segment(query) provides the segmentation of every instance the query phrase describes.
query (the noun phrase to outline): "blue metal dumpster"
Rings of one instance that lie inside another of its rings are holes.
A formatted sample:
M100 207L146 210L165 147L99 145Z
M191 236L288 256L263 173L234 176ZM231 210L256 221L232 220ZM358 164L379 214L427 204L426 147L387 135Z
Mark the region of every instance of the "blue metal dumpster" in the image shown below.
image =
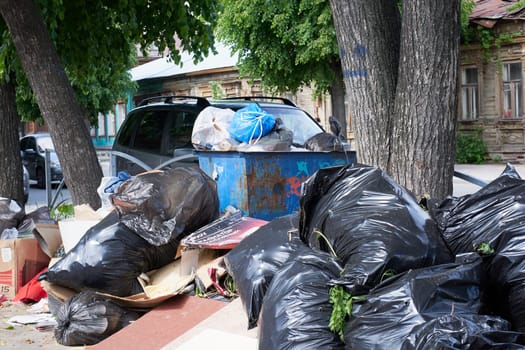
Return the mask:
M239 208L244 215L261 219L268 220L291 213L299 208L299 199L302 182L315 173L318 169L330 166L354 163L356 158L355 152L273 152L234 152L198 151L199 167L216 181L221 212L229 205Z

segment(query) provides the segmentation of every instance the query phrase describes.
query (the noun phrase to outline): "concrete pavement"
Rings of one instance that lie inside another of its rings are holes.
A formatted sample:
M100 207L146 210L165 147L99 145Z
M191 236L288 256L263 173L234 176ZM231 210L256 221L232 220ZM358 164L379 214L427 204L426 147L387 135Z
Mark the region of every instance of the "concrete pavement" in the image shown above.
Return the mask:
M455 170L468 175L487 182L487 183L495 179L504 171L506 164L503 163L499 164L458 164L455 166ZM460 196L473 193L480 189L481 187L468 182L454 176L453 185L453 196ZM512 164L523 179L525 175L525 164Z

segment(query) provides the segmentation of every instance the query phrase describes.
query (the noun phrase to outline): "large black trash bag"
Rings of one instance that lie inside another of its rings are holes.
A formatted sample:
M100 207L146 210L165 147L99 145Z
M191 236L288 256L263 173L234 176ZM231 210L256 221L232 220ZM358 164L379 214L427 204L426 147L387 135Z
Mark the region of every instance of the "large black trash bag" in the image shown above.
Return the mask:
M120 296L127 296L144 292L137 279L140 274L163 266L171 262L175 257L179 242L178 238L165 245L159 246L152 245L119 222L118 213L112 212L105 217L101 222L90 228L74 247L61 259L54 264L40 278L78 291L93 290Z
M494 252L484 258L485 267L488 274L488 281L483 301L487 310L509 319L517 331L525 332L525 304L523 300L525 284L525 209L525 181L521 179L512 165L508 164L503 173L496 179L472 194L460 197L451 197L431 207L431 214L435 219L442 231L442 235L454 254L474 251L486 243Z
M305 245L299 238L296 232L289 235L288 231L298 228L298 214L297 212L274 219L241 241L236 247L226 254L224 258L226 269L234 281L245 311L248 317L248 329L256 327L264 296L274 275L281 267L285 263L296 254L297 250Z
M347 165L320 169L304 183L300 203L300 237L311 246L326 251L334 250L345 266L343 275L336 283L344 284L348 292L354 295L365 293L380 282L385 273L390 272L398 273L412 269L453 261L452 256L441 237L435 223L419 205L410 193L397 184L382 171L376 168L362 165L352 166Z
M92 292L81 292L68 299L59 309L55 316L57 320L57 325L55 329L55 338L60 345L71 346L94 345L120 330L139 318L139 314L133 311L127 310L109 299Z
M135 176L121 184L116 193L110 196L111 201L120 215L120 221L130 229L153 245L161 245L166 244L176 238L179 239L218 218L219 214L219 204L216 183L198 168L190 167L178 167L167 171L157 172L151 172Z
M330 286L329 281L337 277L342 270L337 260L327 253L304 246L300 249L300 253L283 265L273 278L265 297L259 320L259 349L263 350L286 349L343 349L344 347L338 335L329 329L329 323L333 308L329 301L330 295Z
M408 343L404 346L416 343L416 334L420 339L423 333L418 333L418 328L431 320L448 315L477 315L480 308L480 283L483 272L481 260L476 253L460 257L457 263L442 264L419 269L411 270L386 280L370 291L365 301L360 304L354 304L354 310L345 328L345 343L347 349L386 349L390 350L401 349L406 339ZM410 338L414 331L414 340Z
M499 317L487 315L465 314L450 314L437 317L420 325L415 326L409 335L402 344L401 350L427 350L434 349L438 350L453 349L488 350L496 350L525 349L525 346L521 345L520 341L521 333L511 331L511 323Z

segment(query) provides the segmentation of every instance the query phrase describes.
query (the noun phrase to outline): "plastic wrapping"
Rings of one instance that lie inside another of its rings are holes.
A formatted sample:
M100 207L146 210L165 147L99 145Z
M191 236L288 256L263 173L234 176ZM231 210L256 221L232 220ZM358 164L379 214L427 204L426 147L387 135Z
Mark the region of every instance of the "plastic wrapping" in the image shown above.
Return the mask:
M259 349L263 350L284 349L343 349L344 347L338 335L329 330L330 317L333 309L329 301L329 281L337 277L341 271L341 267L333 257L327 253L306 247L300 248L300 254L287 262L274 276L266 294L260 316L259 325Z
M21 206L14 200L7 198L0 197L0 235L6 229L17 228L19 223L25 216L25 212Z
M320 169L304 183L300 200L300 237L311 246L326 251L334 251L344 264L344 271L337 283L344 285L351 294L361 294L378 284L386 273L399 273L412 269L453 261L451 254L440 236L436 225L426 212L420 207L411 194L398 185L379 169L368 166L342 166Z
M120 214L120 221L131 230L153 245L163 245L175 239L181 239L188 234L218 218L219 214L219 201L215 182L199 169L191 167L178 167L165 171L151 172L136 176L121 184L116 193L111 196L112 203Z
M405 349L418 348L408 344L418 344L428 331L419 329L431 320L449 315L465 315L470 318L476 317L480 308L480 282L483 271L480 258L475 254L462 257L462 261L413 270L390 278L371 290L363 304L354 304L354 311L345 328L345 344L348 349L383 349L388 350L401 349L405 343ZM455 339L461 339L465 334L455 334ZM479 323L479 332L484 328Z
M140 274L163 266L174 260L178 246L180 240L176 239L165 245L159 246L152 245L119 222L117 212L112 212L100 222L88 230L76 245L62 258L50 267L48 271L42 275L40 279L44 279L50 282L79 291L91 290L103 292L118 296L128 296L144 292L137 279Z
M289 236L287 231L298 228L298 216L296 212L273 220L242 240L236 247L225 255L224 259L227 271L233 278L235 283L245 311L248 317L248 325L249 329L256 326L264 297L274 275L290 258L294 256L299 248L306 246L300 240L296 233Z
M431 207L431 214L437 222L448 245L455 254L474 251L484 243L490 249L494 251L484 258L485 268L488 273L488 281L484 301L486 309L497 314L509 319L517 330L525 333L525 305L521 296L525 287L525 214L525 181L521 179L514 167L509 164L499 177L473 194L460 197L450 197L435 206Z
M511 326L509 322L499 317L486 315L464 314L451 314L437 317L414 327L409 336L402 344L401 350L454 349L496 350L525 349L524 345L520 345L520 339L521 333L511 331Z
M114 302L92 292L81 292L68 299L58 310L56 317L58 323L55 329L55 337L58 343L65 346L71 346L94 345L115 333L137 319L140 315L135 312L125 309Z
M254 144L250 144L242 143L236 147L238 151L247 151L276 152L289 152L293 143L293 131L285 127L281 118L276 118L276 122L273 130Z
M340 152L344 151L344 148L341 139L337 136L333 134L325 132L323 132L310 137L305 143L305 148L309 150L318 152L331 151L336 151Z
M237 141L247 143L256 143L257 141L271 132L275 124L275 120L274 116L267 113L259 107L258 103L252 103L247 106L236 111L234 115L228 130L231 136Z
M195 121L192 132L192 143L195 148L199 150L220 149L224 143L229 144L233 144L228 130L235 112L230 109L213 107L209 106L200 112Z

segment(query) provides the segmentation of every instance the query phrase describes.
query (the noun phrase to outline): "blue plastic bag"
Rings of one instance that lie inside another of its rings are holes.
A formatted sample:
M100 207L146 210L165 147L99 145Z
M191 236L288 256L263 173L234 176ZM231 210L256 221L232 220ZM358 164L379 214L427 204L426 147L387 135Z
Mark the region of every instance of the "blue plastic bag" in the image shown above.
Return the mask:
M275 124L275 120L274 116L267 113L259 107L256 103L253 103L235 112L229 128L230 135L237 141L247 143L255 143L262 137L271 132Z

